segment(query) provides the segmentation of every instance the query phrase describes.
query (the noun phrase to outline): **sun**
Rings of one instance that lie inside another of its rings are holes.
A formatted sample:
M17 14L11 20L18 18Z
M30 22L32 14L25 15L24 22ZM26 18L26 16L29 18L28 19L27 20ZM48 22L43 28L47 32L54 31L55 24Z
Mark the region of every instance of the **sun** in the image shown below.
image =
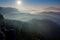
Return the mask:
M17 3L19 6L22 2L21 1L17 1Z

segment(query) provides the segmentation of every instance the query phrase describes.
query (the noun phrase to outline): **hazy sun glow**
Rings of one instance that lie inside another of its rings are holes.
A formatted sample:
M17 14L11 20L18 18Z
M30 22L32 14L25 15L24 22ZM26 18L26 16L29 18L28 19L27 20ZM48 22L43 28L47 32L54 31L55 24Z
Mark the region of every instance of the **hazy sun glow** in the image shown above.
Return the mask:
M22 2L21 1L17 1L17 3L19 6Z

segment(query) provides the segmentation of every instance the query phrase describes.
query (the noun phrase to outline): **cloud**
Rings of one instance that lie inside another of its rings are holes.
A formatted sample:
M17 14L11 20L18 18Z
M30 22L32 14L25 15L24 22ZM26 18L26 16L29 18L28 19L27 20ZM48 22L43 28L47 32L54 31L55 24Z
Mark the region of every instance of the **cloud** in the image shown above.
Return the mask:
M40 7L33 7L27 8L31 13L35 13L44 12L60 12L60 6L58 6L46 7L45 8L43 7L38 6Z
M38 6L40 7L31 7L27 8L28 11L36 13L38 12L42 12L44 9L45 8Z
M50 11L53 12L60 12L60 6L55 6L47 8L44 10L48 12Z

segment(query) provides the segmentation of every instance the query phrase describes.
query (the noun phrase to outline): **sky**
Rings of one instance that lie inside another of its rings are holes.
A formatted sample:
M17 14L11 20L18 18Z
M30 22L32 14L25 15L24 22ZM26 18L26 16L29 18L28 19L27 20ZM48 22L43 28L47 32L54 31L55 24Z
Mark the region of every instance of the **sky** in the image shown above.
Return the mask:
M32 13L37 12L41 12L45 10L46 12L46 10L53 11L59 12L60 10L60 0L0 0L0 6L5 7L13 7L19 9L21 12L21 10L26 12L27 11ZM18 4L17 1L20 1L21 3L22 4ZM47 8L48 9L46 9L46 8ZM54 9L51 9L52 8ZM59 9L59 10L58 11L58 9Z

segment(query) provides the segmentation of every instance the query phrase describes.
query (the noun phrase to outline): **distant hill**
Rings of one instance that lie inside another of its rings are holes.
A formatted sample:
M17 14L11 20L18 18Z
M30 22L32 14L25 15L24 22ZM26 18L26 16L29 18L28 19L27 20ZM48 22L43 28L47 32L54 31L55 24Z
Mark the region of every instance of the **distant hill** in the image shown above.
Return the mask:
M51 12L42 12L37 14L49 14L60 15L60 12L53 12L49 11Z
M0 20L3 20L4 18L2 14L0 14Z
M0 7L0 13L4 13L2 14L14 12L19 12L16 8L6 7Z

